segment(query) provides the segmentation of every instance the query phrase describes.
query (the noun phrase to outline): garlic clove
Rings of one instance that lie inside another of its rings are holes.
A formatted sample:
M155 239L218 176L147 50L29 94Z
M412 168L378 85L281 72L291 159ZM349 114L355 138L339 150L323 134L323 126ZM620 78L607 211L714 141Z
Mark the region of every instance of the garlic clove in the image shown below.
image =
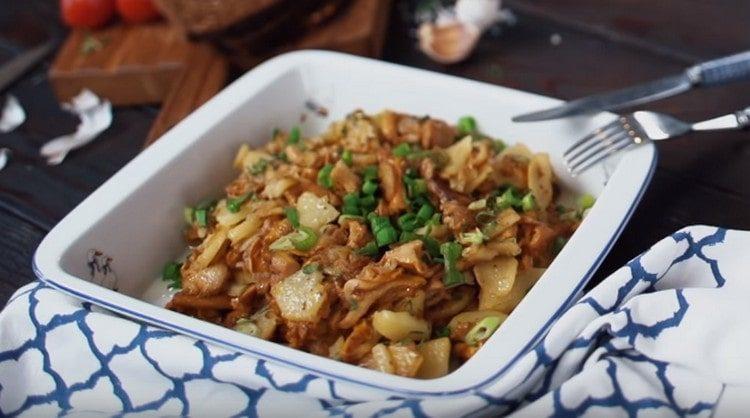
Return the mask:
M481 31L474 25L460 22L438 25L428 23L424 23L420 26L418 35L420 49L433 60L443 64L450 64L457 63L466 59L475 47L481 36Z

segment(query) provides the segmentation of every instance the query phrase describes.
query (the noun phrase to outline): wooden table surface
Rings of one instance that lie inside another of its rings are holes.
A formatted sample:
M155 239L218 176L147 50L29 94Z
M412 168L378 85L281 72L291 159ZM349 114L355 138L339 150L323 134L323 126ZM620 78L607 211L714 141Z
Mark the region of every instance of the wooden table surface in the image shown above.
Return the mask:
M416 50L412 24L409 20L415 1L397 1L392 16L384 53L385 60L567 99L635 83L673 73L697 61L750 48L750 8L744 0L505 0L505 4L516 11L518 22L498 35L485 37L474 55L465 63L446 67L432 63ZM19 81L10 91L21 100L28 114L27 122L13 133L0 134L0 146L13 149L12 161L0 174L0 307L16 288L35 279L30 265L33 252L48 230L92 191L138 153L158 109L150 107L117 108L113 126L95 142L71 154L61 166L49 167L38 156L38 147L49 139L73 130L77 122L59 109L45 77L47 62ZM597 274L597 281L661 238L679 228L697 223L750 230L750 132L692 135L681 140L658 143L659 161L654 179L630 223ZM0 1L0 62L46 38L50 31L60 34L55 0ZM712 117L750 105L750 82L701 91L696 91L646 106L652 110L668 112L690 120ZM559 35L561 42L555 47L550 41L551 35Z

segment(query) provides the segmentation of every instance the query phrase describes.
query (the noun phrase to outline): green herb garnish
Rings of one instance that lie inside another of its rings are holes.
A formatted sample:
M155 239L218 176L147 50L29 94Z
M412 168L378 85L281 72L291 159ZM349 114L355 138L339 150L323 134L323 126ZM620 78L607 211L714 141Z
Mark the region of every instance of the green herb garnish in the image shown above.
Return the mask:
M294 145L299 143L301 139L301 132L299 127L296 126L291 129L287 138L287 143L291 145Z
M226 205L227 208L230 212L235 213L239 212L241 206L253 195L252 191L242 195L234 198L228 199Z
M333 165L327 164L318 172L317 179L317 183L322 186L329 189L333 188L333 182L331 178L331 173L333 169Z
M342 159L346 165L351 166L353 165L353 155L352 151L347 149L342 152Z
M318 240L318 236L316 232L311 228L300 225L296 234L291 237L291 242L295 249L302 251L308 251L314 247Z
M181 271L182 263L173 262L169 262L164 266L162 276L162 280L168 283L169 289L179 289L182 287L181 280Z
M319 270L319 266L315 263L305 265L302 269L303 273L307 274L311 274Z
M477 323L466 335L465 342L470 345L475 345L488 339L497 329L503 321L499 316L488 316Z
M250 167L250 173L254 175L262 174L268 167L270 162L265 159L261 159L256 162Z
M393 148L392 152L394 156L399 157L405 157L412 153L412 149L409 143L404 142Z
M372 256L370 257L377 255L379 251L379 247L375 241L371 241L369 242L359 249L357 251L358 254L368 256Z
M448 288L463 284L466 282L465 278L462 272L458 270L457 264L462 252L462 246L458 243L454 241L443 243L440 247L440 252L444 259L445 273L443 277L443 282L446 288Z
M283 211L285 215L295 229L300 227L299 217L299 213L295 207L285 207Z
M476 120L471 116L463 116L458 120L457 127L459 134L465 135L477 132L477 127Z

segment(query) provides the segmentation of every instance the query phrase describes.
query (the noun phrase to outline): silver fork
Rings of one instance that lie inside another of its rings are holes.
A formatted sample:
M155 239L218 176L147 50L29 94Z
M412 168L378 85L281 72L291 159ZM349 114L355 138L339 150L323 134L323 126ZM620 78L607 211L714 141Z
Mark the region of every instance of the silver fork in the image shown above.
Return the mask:
M574 144L563 154L564 161L570 173L576 176L614 153L647 141L655 141L672 138L694 131L710 131L743 129L750 126L750 106L740 111L697 123L684 122L668 115L649 111L639 111L620 117L614 121L597 129Z

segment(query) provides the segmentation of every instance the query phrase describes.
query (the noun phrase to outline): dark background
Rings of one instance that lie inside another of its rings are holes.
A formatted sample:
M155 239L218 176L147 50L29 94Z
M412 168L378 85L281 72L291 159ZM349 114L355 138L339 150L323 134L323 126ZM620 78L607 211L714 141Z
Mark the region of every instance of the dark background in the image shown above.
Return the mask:
M695 62L750 48L750 3L743 0L506 0L505 5L517 12L518 24L483 39L475 54L465 63L447 67L432 63L416 50L411 17L416 1L395 1L382 59L566 99L623 86L674 73ZM44 77L49 61L22 79L10 91L20 99L28 114L27 122L11 134L0 134L0 147L10 147L14 153L10 164L0 172L0 306L18 287L35 279L30 265L33 252L47 231L84 198L141 150L144 138L159 109L151 107L117 108L113 126L93 143L70 154L62 165L50 168L38 156L39 146L51 138L72 131L78 122L60 110ZM659 162L654 179L629 225L596 276L597 281L672 231L692 224L708 224L750 230L750 132L727 133L692 135L683 139L658 143ZM0 0L0 63L51 35L64 33L58 22L56 0ZM647 109L667 112L689 120L700 120L750 106L750 82L707 90L695 91L646 106ZM552 34L559 34L563 41L556 47L549 42Z

